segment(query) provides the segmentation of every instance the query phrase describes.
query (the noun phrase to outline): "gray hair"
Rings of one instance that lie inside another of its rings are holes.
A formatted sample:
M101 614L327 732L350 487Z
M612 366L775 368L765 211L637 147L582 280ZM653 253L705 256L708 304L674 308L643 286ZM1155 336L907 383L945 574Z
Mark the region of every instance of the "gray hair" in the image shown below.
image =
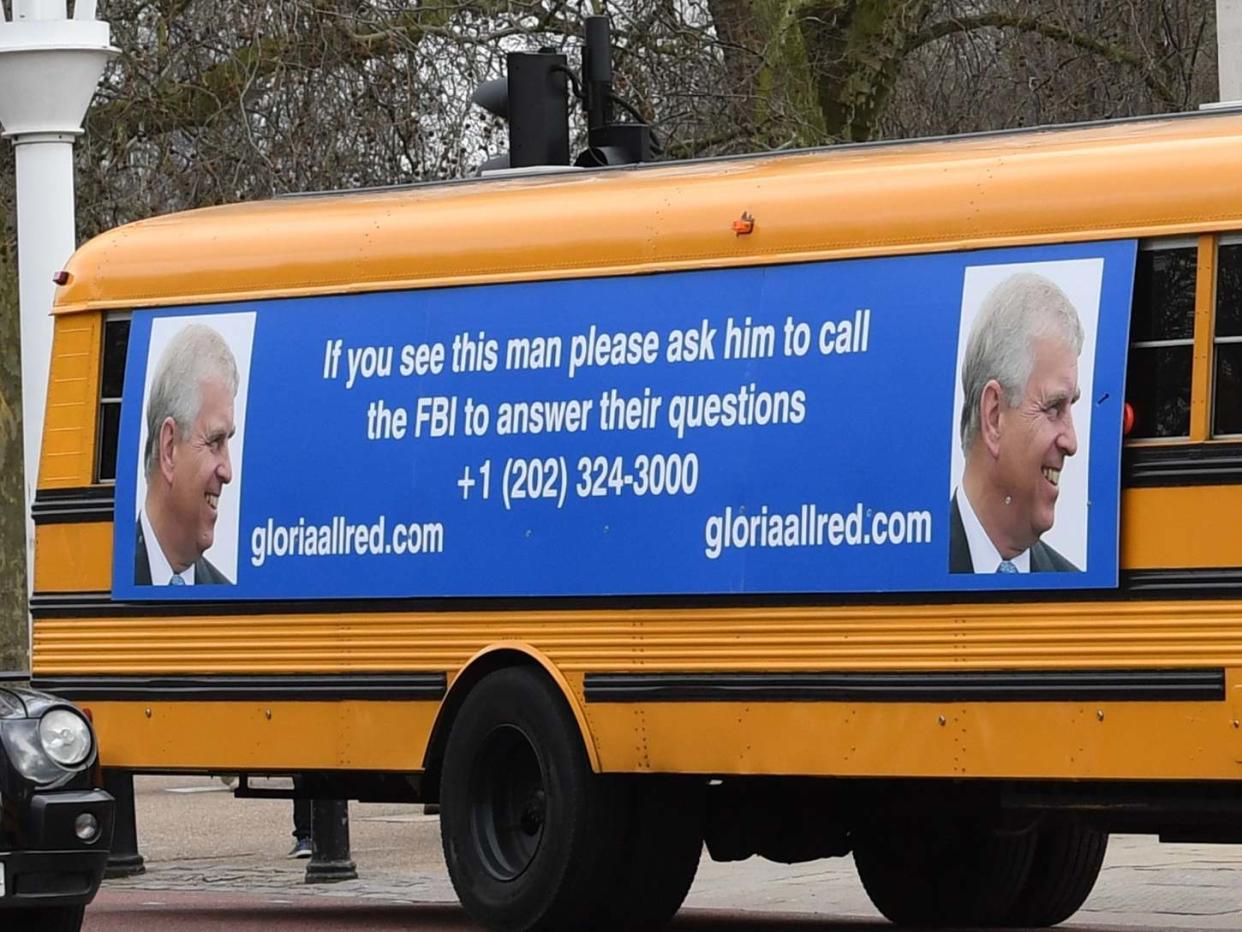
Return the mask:
M159 431L165 419L171 417L178 428L183 440L188 436L202 403L201 385L205 380L218 379L235 398L239 379L236 361L227 344L218 332L204 324L189 324L176 333L160 356L151 385L146 412L147 437L144 452L144 474L150 477L158 460Z
M963 452L968 452L981 431L980 405L984 387L993 379L999 382L1011 407L1020 402L1034 365L1032 344L1040 338L1059 337L1079 356L1083 342L1083 329L1075 307L1059 286L1043 276L1031 273L1017 273L1002 281L987 295L973 324L962 363L961 376L964 399L960 420L960 436Z

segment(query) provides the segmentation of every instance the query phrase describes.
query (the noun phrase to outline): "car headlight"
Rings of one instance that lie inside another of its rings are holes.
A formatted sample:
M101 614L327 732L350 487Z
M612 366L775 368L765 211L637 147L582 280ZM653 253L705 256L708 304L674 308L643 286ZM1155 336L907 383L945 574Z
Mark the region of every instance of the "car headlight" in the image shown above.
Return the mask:
M39 722L31 719L0 720L0 738L3 742L5 755L14 769L27 780L41 787L52 787L62 784L74 776L76 771L67 769L51 759L43 748L39 733Z
M38 731L42 747L47 756L63 767L76 767L88 759L93 747L90 727L84 717L70 709L62 707L49 710L40 719Z

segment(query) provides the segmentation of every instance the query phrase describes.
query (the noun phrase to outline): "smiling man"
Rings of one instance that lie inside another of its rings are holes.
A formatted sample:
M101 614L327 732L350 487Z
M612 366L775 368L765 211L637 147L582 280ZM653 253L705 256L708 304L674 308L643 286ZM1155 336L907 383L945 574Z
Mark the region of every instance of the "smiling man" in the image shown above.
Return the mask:
M189 324L175 334L160 358L152 382L146 410L147 437L144 458L147 491L138 522L135 555L135 583L139 585L177 585L231 584L230 580L203 556L213 543L221 493L233 477L228 444L234 433L234 401L239 383L236 360L221 335L203 324Z
M952 498L950 516L950 573L1010 573L1078 571L1072 563L1039 538L1053 526L1062 470L1078 448L1072 410L1079 397L1078 361L1084 333L1076 309L1056 283L1036 274L1018 273L1003 281L987 296L971 330L962 365L963 403L959 429L965 464L961 485Z

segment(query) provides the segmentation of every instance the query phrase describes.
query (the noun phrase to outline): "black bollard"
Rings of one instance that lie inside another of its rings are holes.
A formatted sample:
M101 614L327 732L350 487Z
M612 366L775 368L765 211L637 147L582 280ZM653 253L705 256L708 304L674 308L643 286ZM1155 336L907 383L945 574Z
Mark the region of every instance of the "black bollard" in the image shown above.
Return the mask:
M350 854L348 804L347 800L334 800L314 799L312 806L312 857L306 868L305 883L326 883L357 879L357 870Z
M103 787L115 800L115 824L112 845L105 868L105 878L114 879L136 875L145 872L144 860L138 851L133 779L133 772L106 768L103 772Z

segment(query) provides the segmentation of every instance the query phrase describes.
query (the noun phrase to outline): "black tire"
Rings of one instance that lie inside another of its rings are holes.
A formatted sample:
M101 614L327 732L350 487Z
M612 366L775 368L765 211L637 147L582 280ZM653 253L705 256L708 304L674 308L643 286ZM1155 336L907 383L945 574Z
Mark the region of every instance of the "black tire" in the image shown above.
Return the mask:
M994 927L1000 924L1018 897L1029 872L1035 844L1034 833L1011 834L1000 831L988 817L971 815L954 819L941 815L910 814L876 819L858 828L854 834L854 857L859 876L873 904L886 918L898 925L929 927Z
M449 736L441 776L441 819L443 848L450 877L464 909L482 926L505 932L546 932L609 928L615 924L608 888L614 873L618 819L614 808L617 782L592 774L574 718L556 687L538 670L510 667L485 676L465 699Z
M80 932L83 921L85 906L65 906L63 907L44 907L29 909L0 910L0 928L14 932Z
M1108 833L1076 821L1054 821L1040 825L1030 874L1021 892L1005 917L1005 925L1017 927L1046 927L1065 921L1079 909L1090 894L1098 877L1107 849Z
M625 809L629 814L620 841L620 854L611 901L620 907L614 915L614 926L628 930L648 930L662 928L676 914L687 894L697 872L703 845L705 801L702 786L691 781L657 776L626 777L622 790L627 797Z

